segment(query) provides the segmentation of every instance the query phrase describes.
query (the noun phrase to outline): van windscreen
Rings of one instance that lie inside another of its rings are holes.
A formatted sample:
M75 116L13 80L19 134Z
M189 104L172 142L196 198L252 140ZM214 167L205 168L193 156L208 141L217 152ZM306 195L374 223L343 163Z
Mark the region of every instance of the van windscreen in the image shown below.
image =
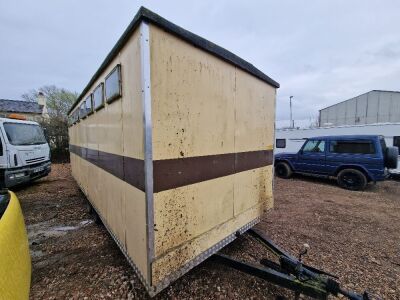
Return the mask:
M48 143L47 142L40 126L32 124L14 123L4 123L3 125L9 142L13 145L35 145Z

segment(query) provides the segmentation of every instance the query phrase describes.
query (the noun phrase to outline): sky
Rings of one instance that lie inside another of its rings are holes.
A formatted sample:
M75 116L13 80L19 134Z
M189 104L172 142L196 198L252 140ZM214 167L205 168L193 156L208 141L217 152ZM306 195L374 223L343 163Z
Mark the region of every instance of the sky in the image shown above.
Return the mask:
M247 1L233 0L172 1L84 0L24 0L12 1L0 0L0 98L19 100L24 92L46 85L54 85L80 93L142 5L150 9L176 24L225 48L248 61L282 85L277 92L277 120L289 120L289 96L293 96L293 119L312 119L317 117L319 109L375 89L400 90L400 0L333 0L329 1L311 0L306 1L290 0Z

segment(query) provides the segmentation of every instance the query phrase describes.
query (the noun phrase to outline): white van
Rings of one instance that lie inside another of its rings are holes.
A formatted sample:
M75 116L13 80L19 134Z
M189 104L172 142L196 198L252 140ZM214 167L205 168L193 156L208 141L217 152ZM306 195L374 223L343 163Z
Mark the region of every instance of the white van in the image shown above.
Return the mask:
M23 116L15 116L19 119L9 118L0 118L0 188L6 188L10 187L46 176L50 173L51 169L50 154L50 148L47 142L42 129L38 123L30 121L22 120Z

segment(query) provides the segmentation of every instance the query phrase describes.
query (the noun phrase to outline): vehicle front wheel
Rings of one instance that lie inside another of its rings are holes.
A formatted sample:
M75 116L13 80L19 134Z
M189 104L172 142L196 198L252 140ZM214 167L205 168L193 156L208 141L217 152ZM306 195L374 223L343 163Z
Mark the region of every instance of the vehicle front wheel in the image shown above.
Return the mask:
M340 171L337 177L337 181L340 187L350 190L356 191L363 190L364 190L368 182L367 178L364 173L358 170L354 169L345 169L341 171Z
M278 177L282 178L287 179L291 177L293 173L291 168L287 163L283 162L278 162L275 166L275 173Z

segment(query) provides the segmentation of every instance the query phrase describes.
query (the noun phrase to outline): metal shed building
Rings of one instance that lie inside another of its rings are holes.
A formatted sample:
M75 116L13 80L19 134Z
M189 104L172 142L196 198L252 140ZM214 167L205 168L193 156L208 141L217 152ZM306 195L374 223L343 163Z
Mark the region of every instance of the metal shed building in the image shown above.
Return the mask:
M250 64L232 53L164 19L142 7L134 19L71 108L69 132L72 174L152 296L186 272L236 238L236 233L245 231L259 221L261 215L273 205L272 185L275 106L276 90L280 85Z
M400 92L394 91L373 90L371 91L320 110L319 115L320 126L326 126L357 125L379 123L389 123L400 122Z

